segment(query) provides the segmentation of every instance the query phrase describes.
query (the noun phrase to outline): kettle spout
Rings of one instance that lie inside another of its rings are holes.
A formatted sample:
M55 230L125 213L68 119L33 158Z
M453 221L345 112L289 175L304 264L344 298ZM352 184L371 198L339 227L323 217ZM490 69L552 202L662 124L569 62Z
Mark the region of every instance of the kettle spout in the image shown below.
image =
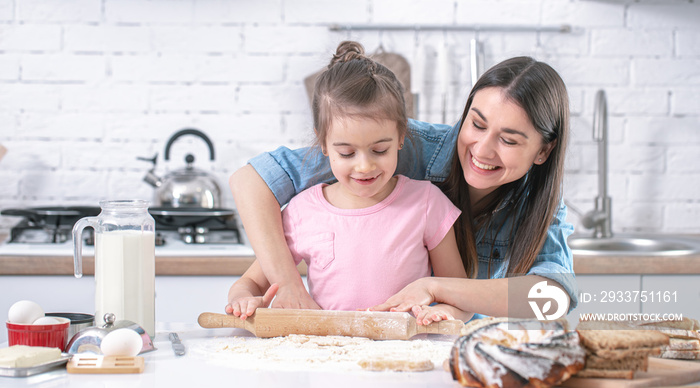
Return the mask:
M144 181L152 186L152 187L157 188L161 186L162 184L162 179L155 174L153 169L148 171L146 175L144 176L143 181Z
M155 174L155 170L156 162L158 156L157 152L152 158L142 157L137 157L138 160L147 161L153 163L153 167L147 173L142 180L156 188L162 186L162 179Z

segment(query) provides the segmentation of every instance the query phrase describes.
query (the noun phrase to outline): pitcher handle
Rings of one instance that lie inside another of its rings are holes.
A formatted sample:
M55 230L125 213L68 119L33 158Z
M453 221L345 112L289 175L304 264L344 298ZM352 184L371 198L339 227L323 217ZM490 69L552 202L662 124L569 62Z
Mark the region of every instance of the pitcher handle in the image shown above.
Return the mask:
M85 217L78 220L74 225L72 232L73 236L74 250L74 276L77 278L81 278L83 274L82 257L82 247L83 243L82 234L84 228L89 226L94 228L97 224L97 217Z

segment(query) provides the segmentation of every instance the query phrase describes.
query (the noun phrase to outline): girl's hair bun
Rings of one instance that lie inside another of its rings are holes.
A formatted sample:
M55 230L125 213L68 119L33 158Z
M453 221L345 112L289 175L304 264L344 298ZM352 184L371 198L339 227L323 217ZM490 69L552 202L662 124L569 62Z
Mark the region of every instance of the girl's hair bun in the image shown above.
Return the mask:
M352 60L359 59L368 59L365 55L364 47L360 43L353 41L342 41L339 45L328 66L329 69L336 64L340 63L344 63Z
M407 121L403 91L403 87L394 74L389 69L366 56L364 48L360 43L352 41L343 41L338 46L327 69L319 75L316 81L312 103L314 126L316 133L316 144L323 148L326 142L326 137L334 121L343 118L362 117L376 119L384 119L396 122L399 136L405 136L407 132Z

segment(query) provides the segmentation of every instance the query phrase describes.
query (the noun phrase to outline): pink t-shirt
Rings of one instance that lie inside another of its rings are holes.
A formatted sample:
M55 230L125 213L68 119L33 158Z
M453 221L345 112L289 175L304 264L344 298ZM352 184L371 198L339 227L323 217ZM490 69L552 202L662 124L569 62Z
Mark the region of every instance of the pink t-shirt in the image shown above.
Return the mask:
M321 308L328 310L348 310L365 309L383 302L414 280L432 275L428 252L441 242L461 213L440 190L430 182L413 180L399 174L397 184L393 191L385 200L371 207L360 209L342 209L334 207L324 197L321 184L311 187L294 197L282 213L286 239L296 263L304 260L308 267L307 277L310 294Z

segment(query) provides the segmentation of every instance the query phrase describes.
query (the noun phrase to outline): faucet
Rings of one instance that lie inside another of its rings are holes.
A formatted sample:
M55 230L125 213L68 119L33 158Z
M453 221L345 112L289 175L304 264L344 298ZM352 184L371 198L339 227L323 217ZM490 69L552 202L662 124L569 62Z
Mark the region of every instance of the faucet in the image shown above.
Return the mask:
M583 226L589 229L594 229L593 233L593 237L598 238L608 238L612 237L611 224L611 199L607 193L607 158L608 154L607 149L608 136L607 119L607 105L605 92L599 89L596 94L593 121L593 138L598 144L598 195L595 199L595 208L585 214L582 218L582 222Z

